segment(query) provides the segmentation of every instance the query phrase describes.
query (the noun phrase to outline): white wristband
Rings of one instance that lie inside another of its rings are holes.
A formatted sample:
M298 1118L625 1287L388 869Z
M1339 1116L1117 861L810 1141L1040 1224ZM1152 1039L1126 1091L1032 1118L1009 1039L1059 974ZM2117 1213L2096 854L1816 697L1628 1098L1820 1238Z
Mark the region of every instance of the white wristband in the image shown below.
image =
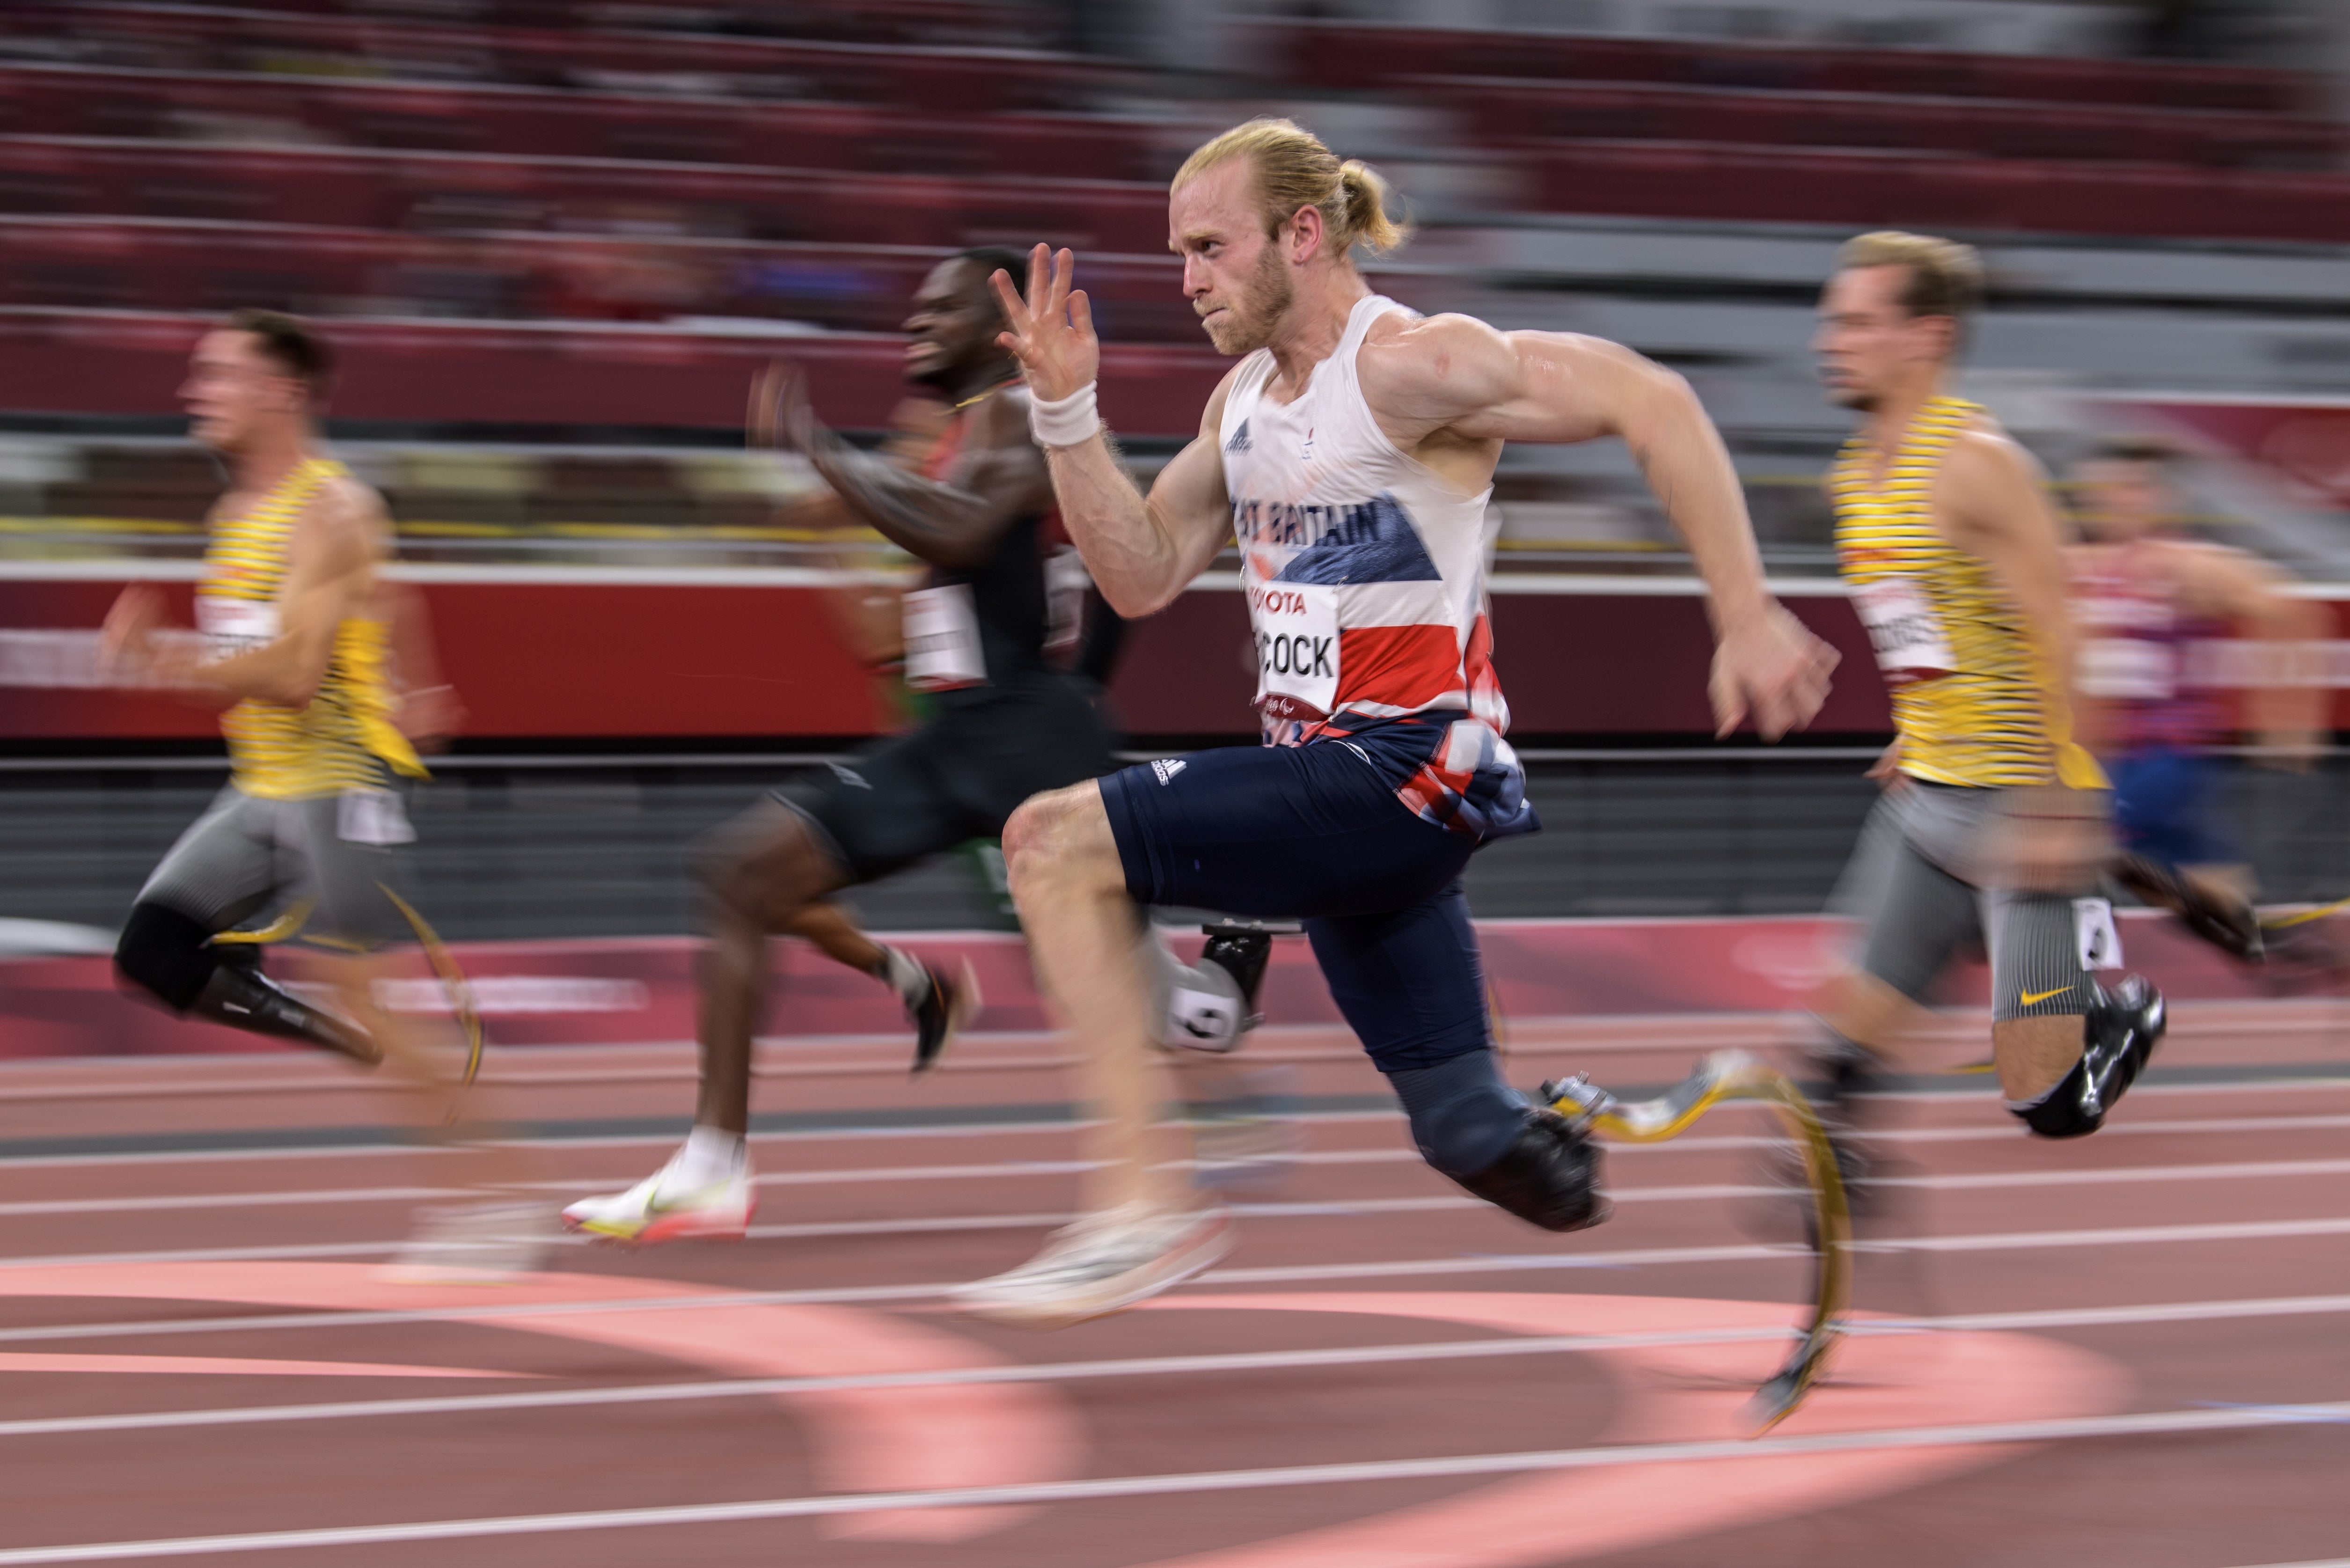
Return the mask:
M1030 417L1032 434L1039 445L1050 448L1076 446L1091 439L1102 428L1097 411L1097 382L1089 382L1067 398L1051 401L1031 396Z

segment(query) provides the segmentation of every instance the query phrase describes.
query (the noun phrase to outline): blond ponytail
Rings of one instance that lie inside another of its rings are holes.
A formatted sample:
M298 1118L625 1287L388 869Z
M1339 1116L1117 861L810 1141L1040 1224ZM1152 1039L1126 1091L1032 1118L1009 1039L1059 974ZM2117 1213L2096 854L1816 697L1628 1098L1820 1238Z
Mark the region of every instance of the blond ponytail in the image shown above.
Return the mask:
M1388 182L1371 167L1358 161L1349 160L1341 164L1339 173L1344 200L1345 232L1348 247L1359 245L1376 256L1396 249L1407 237L1407 228L1389 216L1387 210L1391 193Z
M1268 235L1305 206L1319 211L1335 255L1347 258L1357 245L1376 255L1393 250L1407 238L1407 228L1389 215L1390 190L1386 181L1371 167L1356 160L1341 162L1319 139L1287 119L1260 118L1229 130L1191 153L1170 183L1170 192L1209 170L1236 159L1247 159L1254 169Z

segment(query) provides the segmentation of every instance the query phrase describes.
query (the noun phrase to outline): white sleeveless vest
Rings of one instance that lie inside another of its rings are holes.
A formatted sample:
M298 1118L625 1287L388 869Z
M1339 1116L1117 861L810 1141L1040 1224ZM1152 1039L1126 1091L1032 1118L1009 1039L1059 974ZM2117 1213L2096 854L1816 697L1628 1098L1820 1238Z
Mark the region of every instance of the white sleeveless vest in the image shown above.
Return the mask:
M1506 729L1507 711L1492 670L1484 581L1498 527L1485 492L1466 497L1393 444L1378 426L1360 389L1356 360L1369 327L1401 305L1376 295L1356 304L1336 352L1315 366L1302 394L1284 405L1263 396L1277 368L1268 349L1243 359L1229 393L1219 435L1260 670L1257 701L1268 743L1292 744L1352 733L1382 721L1451 709L1497 734Z

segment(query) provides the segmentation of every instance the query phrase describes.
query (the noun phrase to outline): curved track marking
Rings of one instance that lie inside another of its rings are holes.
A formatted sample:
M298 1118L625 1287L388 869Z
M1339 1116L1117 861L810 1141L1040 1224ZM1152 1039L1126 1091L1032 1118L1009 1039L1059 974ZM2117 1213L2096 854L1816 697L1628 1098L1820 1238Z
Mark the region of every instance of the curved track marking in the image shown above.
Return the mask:
M1665 1543L1897 1490L1998 1461L2012 1449L1972 1446L1825 1455L1629 1465L1603 1471L1527 1476L1416 1507L1270 1541L1153 1563L1149 1568L1523 1568ZM2105 1357L2044 1338L2009 1332L1848 1337L1813 1400L1778 1429L1783 1435L2081 1416L2120 1408L2134 1383L2127 1372ZM1461 1293L1329 1293L1182 1296L1149 1303L1153 1310L1208 1309L1361 1314L1457 1323L1527 1334L1601 1334L1788 1326L1792 1314L1785 1304L1677 1298ZM1751 1389L1777 1366L1783 1345L1628 1346L1597 1355L1627 1395L1611 1438L1643 1442L1742 1437L1742 1410Z
M77 1374L132 1373L152 1375L214 1375L354 1376L415 1378L523 1378L540 1375L504 1370L407 1364L306 1361L283 1359L57 1353L0 1353L0 1373L41 1372Z
M239 1262L47 1266L0 1272L0 1297L49 1296L222 1301L318 1310L478 1310L488 1297L503 1306L695 1298L674 1310L501 1317L498 1325L652 1354L739 1376L768 1377L937 1370L1004 1362L978 1345L941 1330L854 1308L800 1304L712 1304L710 1285L550 1272L489 1293L480 1287L406 1285L384 1281L368 1263ZM805 1392L778 1397L810 1415L818 1429L813 1447L822 1484L841 1491L904 1491L992 1486L1069 1479L1080 1472L1086 1442L1075 1407L1056 1389L1039 1383ZM1005 1528L1032 1510L986 1507L899 1511L840 1516L827 1527L869 1540L958 1542Z

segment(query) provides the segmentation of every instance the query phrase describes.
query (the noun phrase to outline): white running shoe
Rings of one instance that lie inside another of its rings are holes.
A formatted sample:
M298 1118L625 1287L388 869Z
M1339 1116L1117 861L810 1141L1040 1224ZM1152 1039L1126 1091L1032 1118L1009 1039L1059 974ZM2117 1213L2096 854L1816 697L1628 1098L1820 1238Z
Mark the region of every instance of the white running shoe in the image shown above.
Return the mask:
M956 1289L949 1296L961 1310L993 1322L1031 1328L1062 1327L1125 1309L1208 1269L1229 1251L1234 1240L1230 1218L1220 1207L1169 1212L1138 1201L1082 1219L1056 1232L1035 1259L1013 1271Z
M745 1237L757 1200L748 1160L738 1161L729 1174L693 1186L680 1179L685 1156L682 1150L659 1171L624 1192L580 1199L562 1210L562 1220L571 1229L610 1240L643 1244L693 1239L740 1241Z
M544 1205L502 1199L419 1210L413 1234L380 1272L388 1281L409 1284L505 1283L537 1272L558 1234Z

